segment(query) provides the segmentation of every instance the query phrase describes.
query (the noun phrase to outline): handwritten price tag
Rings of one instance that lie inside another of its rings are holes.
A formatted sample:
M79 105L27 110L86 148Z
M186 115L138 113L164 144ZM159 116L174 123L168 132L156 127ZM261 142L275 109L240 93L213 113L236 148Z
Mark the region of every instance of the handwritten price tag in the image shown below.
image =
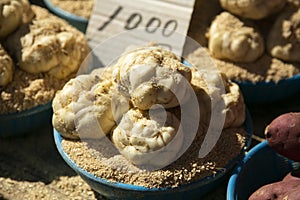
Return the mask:
M184 45L192 13L195 0L132 0L128 1L120 0L96 0L95 3L93 13L90 19L86 34L90 46L94 49L94 53L99 60L105 65L109 65L121 55L128 47L144 45L150 42L155 42L173 51L178 55L181 55Z

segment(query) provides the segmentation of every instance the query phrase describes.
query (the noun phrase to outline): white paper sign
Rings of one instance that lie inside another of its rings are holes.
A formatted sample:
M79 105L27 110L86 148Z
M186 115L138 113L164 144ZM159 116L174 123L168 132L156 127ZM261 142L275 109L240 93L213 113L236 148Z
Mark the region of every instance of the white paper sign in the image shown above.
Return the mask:
M155 42L179 55L181 55L189 26L195 0L132 0L128 1L122 0L96 0L95 3L93 13L90 19L86 34L89 44L94 51L95 56L105 65L109 65L121 55L128 47L144 45L150 42Z

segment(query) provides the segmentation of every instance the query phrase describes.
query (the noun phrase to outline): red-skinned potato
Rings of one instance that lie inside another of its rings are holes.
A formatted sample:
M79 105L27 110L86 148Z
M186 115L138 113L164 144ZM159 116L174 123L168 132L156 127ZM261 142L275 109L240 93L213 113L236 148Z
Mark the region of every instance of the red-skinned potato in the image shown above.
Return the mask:
M249 198L249 200L282 200L287 196L289 196L291 192L298 188L298 190L300 185L298 180L291 180L289 181L281 181L265 185L266 186L263 186L254 192ZM299 189L298 192L298 198L300 194L300 193ZM292 200L292 198L288 198L286 199Z
M278 153L292 160L299 162L300 160L300 113L292 112L294 113L289 113L283 114L274 119L265 129L265 137L268 142L269 146L273 149ZM254 192L249 198L249 200L300 200L300 169L291 172L286 175L281 181L273 183L268 184L263 186Z
M269 146L273 149L278 153L288 158L297 162L299 162L300 160L300 113L292 112L290 113L282 114L276 118L266 127L265 131L265 135L266 139L268 142Z
M298 185L298 186L288 191L284 197L285 200L298 200L300 197L300 185Z

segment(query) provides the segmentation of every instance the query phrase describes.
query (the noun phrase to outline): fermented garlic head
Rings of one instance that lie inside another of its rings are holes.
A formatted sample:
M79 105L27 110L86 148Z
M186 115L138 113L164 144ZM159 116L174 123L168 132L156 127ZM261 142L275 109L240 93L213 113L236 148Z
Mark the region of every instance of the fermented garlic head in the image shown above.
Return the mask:
M223 81L225 86L225 94L222 94L222 100L224 103L225 107L224 112L226 116L224 124L224 128L234 127L238 127L242 126L245 120L246 116L244 99L239 87L237 84L231 81L224 75L223 77Z
M30 4L28 0L1 0L0 3L0 38L4 38L11 33L17 29L22 23L26 23L30 21L34 14L33 13L30 7Z
M263 54L264 50L264 42L262 37L258 31L253 27L247 26L240 20L238 18L227 12L224 12L219 15L216 18L212 23L209 30L208 35L209 41L208 46L209 50L213 57L220 59L226 59L231 61L240 62L252 62L256 60Z
M75 116L77 112L89 105L91 101L91 97L87 95L87 94L91 87L99 81L99 77L95 76L85 75L81 75L73 79L70 79L61 90L57 92L53 100L52 106L53 108L53 114L52 123L55 129L59 132L64 136L72 139L79 138L79 135L76 129L75 124Z
M1 44L0 46L0 87L6 85L13 80L14 65L12 60L10 56L7 53L2 46Z
M63 79L76 72L87 55L89 50L87 42L84 35L66 22L49 13L42 8L37 7L33 7L34 12L40 12L45 14L37 14L31 23L24 24L7 38L5 45L10 53L15 57L21 69L30 73L35 73L46 72L59 79Z
M117 92L114 88L114 84L112 78L109 79L110 75L106 75L112 71L112 70L105 68L105 70L101 69L86 75L80 75L68 82L61 91L58 91L53 101L53 113L54 111L52 122L55 129L61 133L65 137L74 139L81 138L100 138L109 133L116 123L121 117L123 113L129 109L128 100Z
M190 95L186 93L188 87L190 87L191 72L189 68L182 64L179 58L174 54L168 51L158 47L147 47L126 53L119 59L116 65L117 69L115 72L115 78L119 91L125 96L131 99L134 106L143 110L147 110L155 104L159 104L166 108L170 108L178 106L179 102L183 102Z
M156 113L151 113L137 109L131 109L126 113L123 116L120 122L113 132L112 137L112 141L123 156L134 164L147 169L155 169L164 167L173 162L181 149L183 142L183 134L179 126L179 121L174 114L167 112L162 108L156 109Z
M195 68L192 68L192 78L191 82L198 94L200 89L205 91L202 93L205 95L200 97L199 101L202 101L206 107L203 107L201 110L202 117L208 117L211 115L210 111L215 109L219 110L225 115L223 128L236 127L241 126L244 122L246 116L245 112L245 108L244 99L242 94L238 85L230 80L223 74L217 72L213 73L210 71L203 71L201 72ZM224 88L224 90L221 89Z
M287 1L288 0L220 0L221 6L225 9L232 13L246 18L255 19L255 20L264 18L272 14L277 12L282 9Z
M269 53L274 57L290 62L300 62L300 45L299 47L300 39L300 9L291 8L285 10L279 15L269 33L267 40L267 45Z

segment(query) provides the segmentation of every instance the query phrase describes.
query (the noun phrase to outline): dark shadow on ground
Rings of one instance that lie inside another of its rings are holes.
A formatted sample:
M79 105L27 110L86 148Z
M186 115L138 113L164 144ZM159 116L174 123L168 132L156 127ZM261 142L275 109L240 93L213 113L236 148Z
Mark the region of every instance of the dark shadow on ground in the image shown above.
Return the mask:
M32 181L34 182L39 181L43 182L47 184L54 180L56 177L63 176L75 176L76 174L63 160L59 154L56 148L53 137L52 128L51 124L47 124L42 128L34 131L23 136L6 138L0 138L0 177L9 178L20 181Z

